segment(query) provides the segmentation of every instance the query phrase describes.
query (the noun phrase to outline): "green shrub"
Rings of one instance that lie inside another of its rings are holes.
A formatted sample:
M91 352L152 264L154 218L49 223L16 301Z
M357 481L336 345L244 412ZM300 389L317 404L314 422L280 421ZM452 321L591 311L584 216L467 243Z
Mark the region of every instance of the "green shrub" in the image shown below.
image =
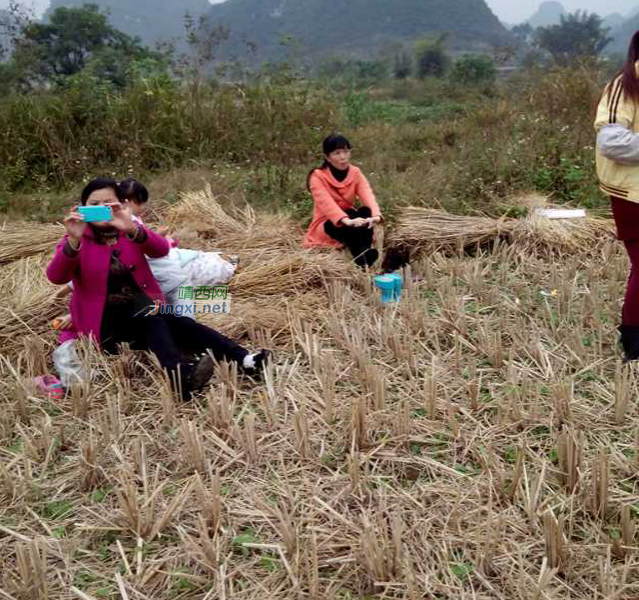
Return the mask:
M489 83L495 80L497 72L494 64L491 58L485 55L467 55L456 61L451 72L451 80L464 84Z
M344 132L354 144L354 160L371 179L385 212L391 214L406 204L441 206L458 213L478 210L501 215L519 192L538 191L552 196L553 201L585 206L601 206L608 201L598 192L594 167L593 107L606 80L606 73L586 65L564 69L530 70L486 86L459 85L450 79L392 80L365 91L339 91L316 82L243 86L206 85L194 90L164 77L139 77L130 88L120 91L82 73L60 92L28 96L8 96L0 106L0 209L13 213L23 205L26 214L45 219L47 207L29 207L30 200L48 199L51 212L62 205L65 197L57 189L79 186L84 179L101 173L134 174L153 180L152 173L200 169L199 178L219 175L222 188L256 205L287 210L303 223L311 217L312 202L304 187L305 175L319 162L322 137L335 129Z
M393 62L393 75L395 79L399 79L401 80L410 77L413 69L413 63L410 55L405 50L395 55Z
M422 79L429 77L443 77L446 73L450 65L450 58L442 45L446 36L441 36L436 40L423 40L417 43L415 49L416 75Z
M286 168L307 162L324 135L334 128L337 111L326 95L310 85L290 85L284 89L276 85L256 85L243 88L225 86L218 89L203 86L194 92L165 77L141 79L122 92L85 72L70 78L65 90L31 95L16 95L5 98L0 106L0 184L9 190L46 184L62 185L89 177L98 172L116 173L158 171L200 160L220 160L246 164L267 165L276 164Z

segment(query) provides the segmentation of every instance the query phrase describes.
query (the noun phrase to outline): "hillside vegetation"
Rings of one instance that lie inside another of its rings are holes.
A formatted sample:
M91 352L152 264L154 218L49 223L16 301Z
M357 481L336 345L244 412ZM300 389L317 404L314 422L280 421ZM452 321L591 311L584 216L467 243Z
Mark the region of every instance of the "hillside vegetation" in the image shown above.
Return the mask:
M91 3L99 5L103 12L108 12L112 25L119 30L129 35L139 37L144 43L152 47L156 42L173 40L184 36L184 18L187 13L194 17L205 14L210 6L208 0L162 0L160 8L156 0L137 0L133 2L126 0L97 0ZM86 0L51 0L50 5L44 16L45 21L58 7L80 7L90 2Z
M247 39L257 44L259 60L281 57L284 52L280 44L281 36L292 36L301 42L303 48L313 55L355 51L370 56L371 51L385 41L412 40L425 35L449 32L454 42L470 47L474 44L484 45L504 43L508 38L507 32L483 0L395 0L391 3L386 0L338 0L328 5L321 0L229 0L224 3L212 6L208 14L211 23L227 25L232 35L229 52L242 53L242 40Z
M440 205L457 212L480 209L499 214L504 198L529 189L552 194L557 201L596 205L601 201L593 170L593 137L591 107L602 85L602 76L593 70L568 68L543 74L531 72L500 84L466 86L436 79L392 81L371 91L339 87L339 82L263 82L240 87L200 87L195 93L165 79L144 79L122 91L83 77L63 92L7 97L0 106L0 197L4 209L40 218L68 199L68 191L97 172L149 176L174 169L207 169L230 174L225 183L254 205L289 210L304 220L311 215L311 203L303 183L307 170L320 161L318 154L322 137L336 129L346 133L355 145L355 159L370 176L382 201L389 209L402 204ZM49 205L42 205L41 191L47 190ZM24 202L32 194L39 202Z
M305 52L314 59L321 55L350 52L369 57L384 43L412 41L421 36L450 32L452 44L468 49L508 43L510 39L508 33L483 0L355 0L351 1L339 0L328 5L321 0L231 0L211 6L207 0L170 0L162 3L162 10L157 10L157 2L148 0L132 3L119 0L95 0L101 9L109 12L113 26L129 35L138 36L148 45L180 37L184 34L184 16L186 12L195 17L206 14L211 28L222 25L230 30L230 39L223 49L222 58L234 57L253 64L280 59L288 54L281 42L291 37L301 42ZM53 0L44 18L48 18L56 8L63 6L81 6L86 0Z

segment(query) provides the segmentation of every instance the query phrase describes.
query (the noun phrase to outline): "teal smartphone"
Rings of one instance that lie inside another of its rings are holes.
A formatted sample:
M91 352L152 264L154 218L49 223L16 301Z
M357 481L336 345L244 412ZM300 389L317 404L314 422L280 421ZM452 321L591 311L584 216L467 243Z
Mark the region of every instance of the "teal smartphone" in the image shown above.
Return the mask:
M82 206L78 208L78 212L82 215L85 222L98 222L111 221L113 218L112 210L110 206Z

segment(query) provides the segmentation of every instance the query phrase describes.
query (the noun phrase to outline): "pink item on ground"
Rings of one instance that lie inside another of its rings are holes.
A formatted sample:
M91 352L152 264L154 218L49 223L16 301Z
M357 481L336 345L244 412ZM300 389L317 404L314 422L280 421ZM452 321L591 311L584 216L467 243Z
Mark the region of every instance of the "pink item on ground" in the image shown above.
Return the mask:
M37 390L48 398L53 399L62 399L64 396L64 389L61 382L54 376L50 375L45 375L41 376L35 377L33 381Z

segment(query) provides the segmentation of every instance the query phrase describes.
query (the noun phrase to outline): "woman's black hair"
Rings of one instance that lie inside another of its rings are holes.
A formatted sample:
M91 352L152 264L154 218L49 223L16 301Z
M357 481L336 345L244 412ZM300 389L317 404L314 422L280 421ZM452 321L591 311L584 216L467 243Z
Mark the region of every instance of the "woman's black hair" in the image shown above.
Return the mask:
M100 177L92 180L88 183L82 191L80 196L82 205L86 205L86 202L93 192L103 189L112 189L120 203L123 199L119 189L118 183L113 179L104 177Z
M337 134L333 134L324 139L323 144L323 152L325 156L329 155L333 152L340 149L352 149L352 145L346 137Z
M149 193L146 187L139 181L133 178L129 178L120 182L119 187L121 197L126 200L131 200L138 204L142 204L147 202L149 197Z
M614 76L605 89L604 94L607 93L610 102L619 102L619 99L613 100L613 90L615 96L623 94L626 99L639 103L639 78L637 75L637 64L639 61L639 31L636 31L630 41L625 62L621 70ZM613 84L620 78L620 86L618 87Z
M352 146L349 140L345 137L338 134L331 134L323 140L322 148L324 156L327 157L336 150L343 149L351 150ZM315 170L325 170L329 165L328 161L325 157L323 164L319 167L311 170L307 177L306 184L307 190L310 191L310 179Z

